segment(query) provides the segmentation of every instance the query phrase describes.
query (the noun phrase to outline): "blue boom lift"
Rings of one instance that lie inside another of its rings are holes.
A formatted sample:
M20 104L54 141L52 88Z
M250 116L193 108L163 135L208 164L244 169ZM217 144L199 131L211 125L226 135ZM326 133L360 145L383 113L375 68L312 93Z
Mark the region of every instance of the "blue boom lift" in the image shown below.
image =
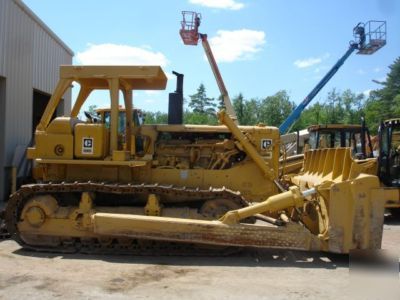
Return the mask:
M350 42L349 48L345 53L328 72L318 83L310 93L305 98L293 111L279 127L280 133L284 134L288 132L292 126L300 116L302 112L311 101L335 74L351 54L356 50L358 50L357 54L372 54L381 48L386 44L386 21L369 21L365 23L358 23L353 29L353 33L355 40Z

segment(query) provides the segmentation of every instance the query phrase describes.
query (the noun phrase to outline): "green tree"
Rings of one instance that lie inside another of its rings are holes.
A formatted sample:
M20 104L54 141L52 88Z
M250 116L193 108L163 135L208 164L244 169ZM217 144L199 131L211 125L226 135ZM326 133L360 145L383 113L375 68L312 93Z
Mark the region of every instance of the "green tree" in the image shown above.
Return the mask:
M238 118L239 124L244 125L253 125L257 124L261 122L260 117L259 111L260 103L261 102L256 99L252 99L248 100L244 99L244 98L241 92L239 95L233 98L233 106L235 111Z
M300 130L307 128L311 125L320 124L327 124L328 114L325 104L318 102L315 103L308 108L304 110L299 119L297 120L292 129L293 131Z
M232 103L234 109L239 122L239 124L244 124L244 107L245 103L242 93L239 93L239 95L233 98Z
M398 94L394 99L395 106L394 107L394 113L395 117L400 117L400 94Z
M96 108L97 110L97 105L89 105L88 108L88 112L93 115L95 116L97 115Z
M371 98L376 101L380 102L380 114L382 119L387 119L395 117L400 117L396 113L396 100L400 93L400 56L389 67L390 71L387 75L386 79L382 84L383 88L377 90L371 91Z
M208 114L204 113L192 112L188 110L186 110L183 116L183 120L184 124L197 124L202 125L200 124L209 125L217 125L218 123L217 117L216 114Z
M342 123L344 118L344 110L342 106L342 100L341 95L335 88L328 92L327 101L328 118L327 123L334 124Z
M367 123L372 132L376 132L378 124L383 120L391 118L400 117L400 107L399 109L400 101L400 56L389 66L390 71L387 75L386 80L382 84L383 87L375 90L371 92L369 97L366 102L364 109Z
M375 98L371 97L366 100L366 101L363 109L365 113L365 118L367 125L369 129L372 133L377 133L377 131L379 124L382 119L381 117L382 113L381 112L380 104Z
M244 120L243 125L254 125L262 122L261 120L261 116L259 111L260 105L260 101L256 99L251 99L245 102L244 113Z
M359 124L361 120L361 117L364 116L363 106L364 104L364 96L362 93L358 94L358 95L352 92L351 90L347 89L341 95L344 112L343 118L341 121L345 124Z
M340 92L333 88L328 94L327 98L324 103L317 102L309 107L303 112L293 128L295 130L300 130L309 127L310 125L323 124L360 124L361 116L365 116L365 106L367 103L363 94L357 94L348 89L343 92Z
M280 126L283 121L288 117L295 107L294 103L290 101L289 96L285 90L282 90L271 96L267 97L261 101L259 109L259 113L260 121L268 125L273 126Z
M211 115L212 114L216 115L216 111L215 109L216 105L214 102L214 98L211 98L207 97L205 85L201 83L195 94L188 96L190 97L189 106L192 110L193 112L198 113Z
M218 98L218 102L217 107L218 111L222 111L221 110L226 108L225 105L224 99L222 95L221 94Z
M147 124L167 124L168 120L168 114L163 112L158 111L156 112L147 111L143 113L145 114L144 123Z

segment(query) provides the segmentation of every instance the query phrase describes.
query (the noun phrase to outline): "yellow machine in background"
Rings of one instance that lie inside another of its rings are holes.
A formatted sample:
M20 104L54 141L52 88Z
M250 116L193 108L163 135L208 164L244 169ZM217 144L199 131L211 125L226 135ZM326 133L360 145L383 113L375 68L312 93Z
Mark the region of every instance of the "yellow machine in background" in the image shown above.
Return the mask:
M284 155L280 160L280 173L283 175L288 174L299 173L303 167L304 159L304 153L311 149L319 149L343 147L351 148L352 157L360 160L373 158L373 152L371 140L368 128L364 125L354 124L320 124L310 126L305 130L296 133L286 134L281 138L284 150ZM371 174L376 175L376 166ZM292 154L295 149L296 155Z
M379 127L379 131L377 136L371 138L370 133L363 119L361 125L357 124L335 124L313 125L308 128L309 136L306 144L308 149L329 149L342 148L346 147L351 149L351 155L362 169L365 174L377 175L381 181L381 185L394 188L399 188L400 166L399 154L400 152L400 129L400 122L398 118L384 121ZM296 155L287 158L288 163L283 165L287 174L284 178L293 176L293 173L307 173L308 164L304 164L304 156ZM400 201L397 199L392 199L386 203L385 207L391 211L392 215L397 216L400 214Z
M400 189L400 117L386 120L380 124L378 132L379 153L377 158L378 162L378 175L382 183L383 184L388 187ZM400 201L388 201L387 206L394 216L400 217Z
M379 249L381 244L384 206L386 200L399 199L399 190L380 188L378 177L364 174L365 169L352 159L349 148L314 150L306 154L305 173L288 179L289 188L285 191L278 181L280 135L277 128L264 126L237 126L230 116L223 111L218 114L221 126L184 125L180 118L173 118L169 125L144 125L133 120L132 90L165 89L167 79L161 68L156 66L61 66L60 80L36 130L34 147L28 149L28 157L33 160L36 183L22 187L10 197L5 213L8 232L24 247L39 250L97 252L105 251L144 254L182 254L200 244L227 246L243 246L315 250L347 253L352 249ZM92 91L98 89L110 90L110 116L85 122L77 117L83 104ZM82 86L70 115L50 120L53 113L63 95L74 80ZM176 106L183 98L181 76L175 93L170 93L170 105L175 105L171 111L182 109ZM125 111L124 130L120 130L119 94L120 90L124 96Z

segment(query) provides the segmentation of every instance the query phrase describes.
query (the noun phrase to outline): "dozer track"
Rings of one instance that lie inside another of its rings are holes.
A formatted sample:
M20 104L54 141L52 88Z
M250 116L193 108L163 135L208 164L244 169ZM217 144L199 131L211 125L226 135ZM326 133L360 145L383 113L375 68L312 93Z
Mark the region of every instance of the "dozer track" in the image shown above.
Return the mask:
M86 182L64 183L54 183L32 184L23 186L16 192L10 196L5 212L5 219L8 235L26 249L45 252L99 254L159 255L227 255L238 251L233 247L209 246L205 247L198 244L123 238L104 239L104 237L93 238L67 237L63 236L50 238L59 238L59 245L34 245L24 240L18 229L18 224L21 220L21 214L28 201L36 196L50 194L56 198L66 198L65 196L87 192L102 194L122 196L132 196L140 194L144 195L155 194L165 199L162 203L179 205L180 201L186 205L190 203L200 204L209 200L220 199L227 199L233 206L240 207L248 206L247 202L236 192L223 188L210 188L206 190L194 189L183 187L175 187L171 185L145 184L134 185L130 184L113 184ZM61 205L66 205L65 200ZM80 204L75 202L75 206Z

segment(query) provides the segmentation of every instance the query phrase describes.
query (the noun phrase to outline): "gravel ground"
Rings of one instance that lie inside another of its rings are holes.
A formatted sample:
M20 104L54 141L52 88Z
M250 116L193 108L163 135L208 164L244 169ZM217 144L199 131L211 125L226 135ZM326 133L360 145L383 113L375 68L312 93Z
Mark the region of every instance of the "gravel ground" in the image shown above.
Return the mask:
M400 299L400 284L398 270L398 259L400 255L400 223L389 218L385 222L383 248L389 250L395 258L397 271L388 276L378 275L359 277L349 269L348 256L290 251L264 250L247 249L239 254L227 257L142 257L126 256L66 255L30 252L22 249L13 241L7 240L0 242L0 299L48 299L52 298L67 299L146 299L150 298L169 299L322 299L383 299L387 300Z

